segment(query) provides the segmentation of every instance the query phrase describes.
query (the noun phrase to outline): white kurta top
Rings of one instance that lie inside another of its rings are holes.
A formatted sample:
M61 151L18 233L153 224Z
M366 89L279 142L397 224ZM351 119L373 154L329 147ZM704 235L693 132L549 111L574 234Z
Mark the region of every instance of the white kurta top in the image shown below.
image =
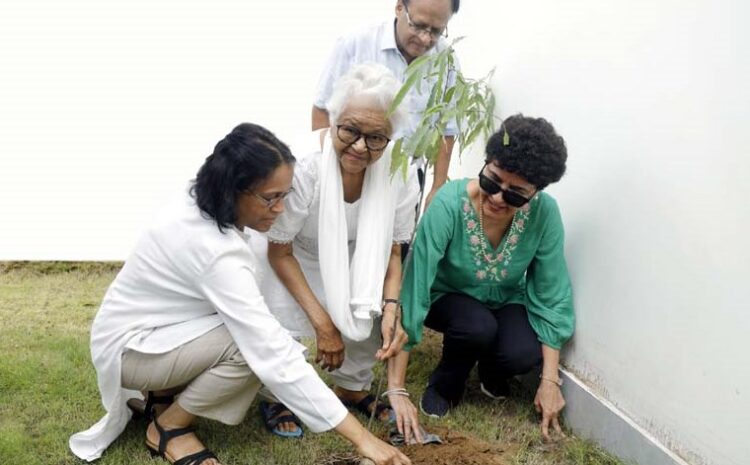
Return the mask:
M300 141L300 146L295 148L298 161L295 167L293 182L293 192L285 199L285 210L279 217L267 234L268 241L279 243L293 243L293 253L300 265L310 288L324 307L326 302L318 257L318 227L320 203L320 179L316 158L321 157L320 136L317 130L305 141ZM286 329L296 336L312 336L314 333L307 317L280 280L271 272L266 274L262 289L271 310ZM393 243L404 243L410 241L415 225L416 206L419 194L419 188L414 167L409 166L406 179L403 183L396 179L391 182L398 182L401 186L397 196L397 207L394 213ZM345 210L350 258L355 250L359 212L359 201L345 204ZM400 172L394 176L401 176Z
M147 353L165 353L208 332L221 324L225 325L251 369L270 390L315 432L331 429L342 421L348 412L303 356L304 346L292 339L270 312L259 290L257 258L249 248L246 235L233 228L220 232L214 221L203 216L192 199L188 198L178 208L172 210L144 234L107 292L93 323L91 335L91 352L106 415L92 427L70 437L70 448L78 456L89 461L97 458L124 429L131 415L125 400L141 394L121 388L121 357L124 350L132 349Z

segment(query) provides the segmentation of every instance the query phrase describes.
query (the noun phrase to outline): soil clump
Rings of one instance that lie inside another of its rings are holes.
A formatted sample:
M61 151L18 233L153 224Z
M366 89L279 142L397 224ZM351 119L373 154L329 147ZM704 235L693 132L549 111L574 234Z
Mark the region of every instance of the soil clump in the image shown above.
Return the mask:
M429 431L439 435L444 443L438 444L403 446L399 449L411 459L413 465L511 465L513 456L517 447L511 444L493 444L468 435L444 429L431 427Z
M399 448L411 460L413 465L512 465L514 456L518 446L514 444L495 444L460 433L441 428L430 427L430 432L437 434L442 438L444 444L435 444L403 446ZM332 457L322 463L326 465L357 465L361 463L359 458L351 457Z

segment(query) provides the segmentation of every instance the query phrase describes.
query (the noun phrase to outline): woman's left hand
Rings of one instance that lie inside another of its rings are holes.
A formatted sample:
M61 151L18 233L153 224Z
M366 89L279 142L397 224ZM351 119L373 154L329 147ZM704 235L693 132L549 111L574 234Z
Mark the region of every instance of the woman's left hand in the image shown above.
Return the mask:
M381 324L381 328L383 343L381 347L376 353L376 359L381 361L386 360L398 354L409 339L400 323L400 313L397 307L390 305L384 308Z
M566 404L561 391L560 386L547 380L542 379L535 397L534 402L537 412L542 414L541 427L542 435L545 441L552 441L549 431L550 425L559 436L565 437L560 426L558 418L559 413Z
M388 396L390 405L396 416L396 423L398 431L404 436L405 444L409 445L412 438L415 438L418 443L422 443L422 438L417 409L407 396L393 394Z

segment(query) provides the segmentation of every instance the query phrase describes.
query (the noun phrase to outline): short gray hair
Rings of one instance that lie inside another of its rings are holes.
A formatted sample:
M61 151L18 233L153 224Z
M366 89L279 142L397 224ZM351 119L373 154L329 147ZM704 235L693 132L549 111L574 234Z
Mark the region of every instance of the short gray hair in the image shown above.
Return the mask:
M336 124L347 102L351 99L358 96L373 96L383 111L387 112L400 89L403 85L388 68L380 64L369 62L353 66L335 82L332 94L326 105L332 127ZM388 118L392 129L392 138L398 137L408 124L408 103L406 97Z

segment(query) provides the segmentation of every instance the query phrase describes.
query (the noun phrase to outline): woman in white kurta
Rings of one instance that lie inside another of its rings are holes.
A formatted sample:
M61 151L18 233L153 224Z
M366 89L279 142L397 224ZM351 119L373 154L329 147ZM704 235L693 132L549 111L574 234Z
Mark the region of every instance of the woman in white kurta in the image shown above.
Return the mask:
M401 277L400 244L409 241L414 227L418 188L414 170L410 168L406 177L400 173L390 176L390 140L404 119L403 109L388 115L388 109L401 85L387 68L373 64L356 65L337 82L327 109L331 117L331 127L314 133L297 168L286 210L268 233L268 259L279 280L267 279L264 286L273 310L287 328L298 334L311 334L316 337L318 362L332 373L336 393L345 403L364 413L376 408L381 419L388 419L391 412L376 404L369 392L373 378L372 368L377 359L385 360L399 351L405 339L398 319L398 299ZM279 432L289 431L295 425L283 424Z
M87 461L96 460L124 429L131 415L125 401L143 390L180 390L178 398L149 424L145 437L148 449L174 463L189 465L219 465L218 459L204 448L189 426L198 415L231 424L239 424L262 383L292 410L314 431L333 429L351 440L363 455L372 457L379 463L410 463L402 454L369 434L350 414L304 359L304 347L294 341L271 314L258 288L258 261L248 246L245 228L266 232L284 209L284 199L291 190L294 158L286 146L261 126L244 123L220 141L199 172L191 190L180 207L172 210L147 230L106 294L92 326L91 350L106 415L92 427L69 438L71 451Z

